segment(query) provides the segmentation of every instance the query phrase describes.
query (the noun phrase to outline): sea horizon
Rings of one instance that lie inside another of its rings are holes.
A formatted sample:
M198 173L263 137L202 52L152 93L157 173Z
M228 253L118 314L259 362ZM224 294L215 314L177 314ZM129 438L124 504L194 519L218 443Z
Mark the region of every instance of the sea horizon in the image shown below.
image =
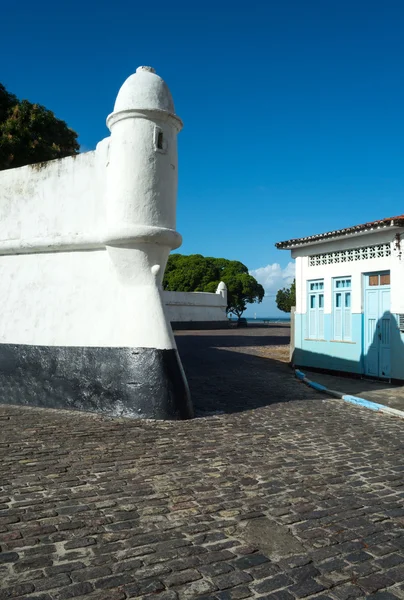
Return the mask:
M290 317L241 317L246 319L248 323L249 322L290 322ZM232 321L236 321L239 320L235 317L228 319Z

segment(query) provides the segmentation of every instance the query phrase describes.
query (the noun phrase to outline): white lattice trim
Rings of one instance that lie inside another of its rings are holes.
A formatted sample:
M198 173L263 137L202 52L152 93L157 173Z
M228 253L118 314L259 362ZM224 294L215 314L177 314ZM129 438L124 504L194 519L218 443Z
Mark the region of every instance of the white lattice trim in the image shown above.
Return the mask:
M389 257L391 254L391 250L390 243L384 243L382 244L332 252L315 255L309 257L309 266L316 266L330 264L349 262L385 257Z

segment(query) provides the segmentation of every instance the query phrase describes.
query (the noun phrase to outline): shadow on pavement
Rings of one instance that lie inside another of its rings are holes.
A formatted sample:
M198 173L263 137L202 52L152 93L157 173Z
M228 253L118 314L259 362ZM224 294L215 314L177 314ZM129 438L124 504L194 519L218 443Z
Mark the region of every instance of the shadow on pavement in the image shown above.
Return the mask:
M288 364L280 360L254 355L254 347L258 349L265 347L289 345L290 329L286 326L261 329L254 328L207 331L183 331L176 334L176 341L190 388L196 416L218 412L230 413L241 412L282 402L313 399L323 400L326 396L309 388L295 379L292 371ZM404 409L404 397L397 400L397 388L385 382L341 377L312 373L311 378L315 381L326 384L328 388L357 395L361 392L363 397L398 408Z
M197 416L209 413L220 412L231 413L244 411L266 406L275 403L316 398L323 399L323 395L317 393L301 384L293 377L293 373L287 363L271 358L265 358L242 351L247 347L280 346L289 343L289 328L280 328L276 331L260 330L256 335L253 329L240 330L196 331L181 332L176 338L178 348L191 391L192 399Z

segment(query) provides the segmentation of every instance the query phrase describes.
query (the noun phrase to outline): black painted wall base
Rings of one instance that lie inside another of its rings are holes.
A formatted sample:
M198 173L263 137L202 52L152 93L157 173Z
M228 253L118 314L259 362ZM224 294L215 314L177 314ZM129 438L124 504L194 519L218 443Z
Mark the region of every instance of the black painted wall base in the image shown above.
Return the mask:
M76 347L60 347L0 344L0 403L88 411L114 416L159 419L188 419L194 415L186 379L177 350L165 350L146 348Z
M171 324L172 330L176 331L187 330L213 330L228 329L230 326L230 322L226 320L227 321L191 321L187 322L183 321L180 322L176 321L172 321Z

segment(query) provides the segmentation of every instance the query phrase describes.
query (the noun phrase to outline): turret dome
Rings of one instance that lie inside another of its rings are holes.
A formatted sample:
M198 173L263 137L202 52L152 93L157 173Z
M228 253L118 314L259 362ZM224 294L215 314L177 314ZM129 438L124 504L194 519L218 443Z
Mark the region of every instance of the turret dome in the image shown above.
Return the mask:
M142 109L149 110L157 110L175 114L174 103L169 88L162 78L157 75L152 67L140 66L135 73L128 77L121 87L117 96L114 108L114 113L126 110Z

